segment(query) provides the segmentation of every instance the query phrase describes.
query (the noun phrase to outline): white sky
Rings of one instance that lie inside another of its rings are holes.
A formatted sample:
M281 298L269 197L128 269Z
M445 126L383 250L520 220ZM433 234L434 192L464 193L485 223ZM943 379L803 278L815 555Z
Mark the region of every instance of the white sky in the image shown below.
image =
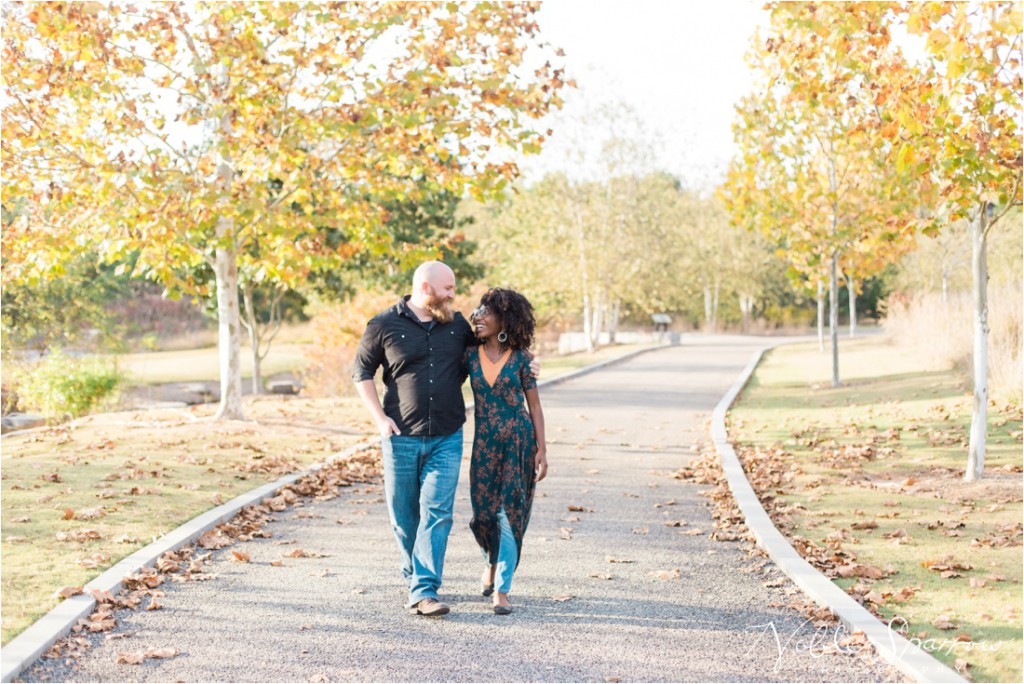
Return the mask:
M564 115L572 116L586 109L585 103L621 99L633 108L653 135L658 167L684 178L690 184L705 186L723 173L733 152L731 127L734 105L753 85L744 57L756 27L767 25L767 13L761 9L763 3L740 0L545 0L537 18L544 39L565 50L568 75L577 81L579 90L567 93ZM526 159L521 165L529 182L552 170L562 170L574 175L571 160L557 129L553 141L539 157ZM589 138L598 140L603 137L599 128Z

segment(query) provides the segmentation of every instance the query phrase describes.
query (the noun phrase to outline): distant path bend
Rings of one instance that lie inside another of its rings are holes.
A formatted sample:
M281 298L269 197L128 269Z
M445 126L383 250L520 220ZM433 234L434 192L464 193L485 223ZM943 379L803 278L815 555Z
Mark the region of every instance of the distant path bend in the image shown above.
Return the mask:
M736 336L688 337L682 346L661 349L541 391L547 422L551 476L541 483L512 594L515 614L498 618L479 594L480 554L469 530L468 467L472 425L466 425L466 454L441 596L454 610L444 619L414 618L404 611L397 552L379 487L347 492L335 500L290 510L269 526L274 537L232 547L251 553L252 563L232 563L228 552L220 553L207 571L218 575L214 581L169 586L162 611L128 613L117 630L131 637L98 642L72 671L47 662L25 673L26 680L119 681L902 681L901 676L873 655L826 654L807 649L831 641L789 608L782 575L759 572L736 544L710 541L711 518L699 491L705 488L668 476L693 457L692 444L706 440L703 423L763 340ZM115 664L117 652L176 647L181 655L134 666ZM269 564L296 546L324 557L284 559L280 568Z

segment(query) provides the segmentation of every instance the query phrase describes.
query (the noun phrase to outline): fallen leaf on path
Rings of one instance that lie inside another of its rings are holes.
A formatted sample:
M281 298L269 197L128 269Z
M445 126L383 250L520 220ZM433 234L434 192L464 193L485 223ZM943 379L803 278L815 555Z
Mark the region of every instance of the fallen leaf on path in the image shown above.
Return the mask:
M275 560L270 562L270 565L274 567L281 567L283 564L283 562L279 560Z
M320 673L312 676L308 681L311 683L325 683L330 681L326 674Z
M957 658L955 661L954 666L957 671L961 673L966 673L970 665L966 659L961 658Z
M62 518L65 520L71 520L75 518L75 511L69 508L64 510Z
M243 551L237 550L232 550L231 554L234 560L238 562L243 562L247 563L251 561L251 557L249 553Z
M654 504L654 508L660 508L664 507L673 506L677 503L675 499L672 499L667 501Z
M676 580L681 578L681 568L674 568L670 570L652 572L651 574L660 580Z
M608 556L606 557L606 562L611 563L634 563L635 561L631 559L619 558Z
M690 529L685 531L681 531L680 534L691 536L695 536L703 534L703 530L695 528Z
M595 512L594 509L588 508L583 506L575 505L570 505L566 508L571 512Z
M664 526L671 527L680 527L684 526L688 524L686 520L668 520L664 522Z
M58 590L55 594L55 598L68 598L72 596L78 595L83 593L83 586L67 586Z
M232 540L221 533L220 529L216 529L207 532L200 536L197 542L198 546L207 549L218 549L231 544Z
M947 616L940 616L932 621L932 625L938 629L943 630L952 630L957 628L956 624L951 621Z
M139 651L132 653L119 653L116 658L116 663L119 664L132 664L130 665L140 664L145 661L146 657L145 653L141 651Z
M573 595L564 594L560 595L552 596L552 600L558 602L563 602L571 600L575 597Z
M878 527L878 523L872 520L866 521L859 521L852 524L850 528L857 530L867 530L874 529Z
M179 652L176 648L168 647L163 648L146 650L145 655L147 658L164 659L176 656Z
M163 609L164 605L159 602L157 598L153 598L150 602L146 609L148 611L152 611L159 610Z
M646 535L650 532L648 527L638 527L632 529L632 534L639 535Z
M613 575L605 573L591 573L590 577L603 580L611 580L615 577Z
M281 554L285 557L298 558L325 558L329 554L325 554L312 551L307 551L301 548L296 548L289 552Z

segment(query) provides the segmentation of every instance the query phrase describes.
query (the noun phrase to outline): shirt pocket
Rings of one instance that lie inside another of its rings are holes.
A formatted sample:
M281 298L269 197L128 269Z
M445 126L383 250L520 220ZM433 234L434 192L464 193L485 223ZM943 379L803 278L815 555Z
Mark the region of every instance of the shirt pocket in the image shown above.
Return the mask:
M412 331L394 331L385 335L384 344L385 354L390 365L394 367L406 365L420 360L425 357L427 349L425 334Z
M442 330L431 334L430 338L433 351L454 355L457 361L461 363L463 351L465 347L463 338L460 337L458 331L453 328Z

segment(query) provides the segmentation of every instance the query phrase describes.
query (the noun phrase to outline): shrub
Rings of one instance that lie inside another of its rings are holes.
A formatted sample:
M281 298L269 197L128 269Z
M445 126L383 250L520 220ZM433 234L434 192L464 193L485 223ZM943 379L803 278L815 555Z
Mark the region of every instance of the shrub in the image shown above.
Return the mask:
M369 319L396 303L400 297L392 293L374 292L360 292L347 302L323 305L314 310L311 324L313 341L310 349L306 354L308 364L303 380L304 392L312 396L335 396L355 393L355 389L351 377L351 365L358 345Z
M59 422L68 418L84 415L113 395L123 380L123 376L113 363L96 357L80 359L69 357L58 350L47 355L37 364L23 370L17 388L20 405L27 410L38 411L50 422Z
M899 344L911 348L931 365L956 369L968 377L971 372L973 355L973 307L970 293L951 293L945 303L939 293L919 293L911 297L890 297L884 328ZM988 299L990 397L1020 403L1024 365L1021 353L1022 337L1022 291L1018 284L989 288Z

